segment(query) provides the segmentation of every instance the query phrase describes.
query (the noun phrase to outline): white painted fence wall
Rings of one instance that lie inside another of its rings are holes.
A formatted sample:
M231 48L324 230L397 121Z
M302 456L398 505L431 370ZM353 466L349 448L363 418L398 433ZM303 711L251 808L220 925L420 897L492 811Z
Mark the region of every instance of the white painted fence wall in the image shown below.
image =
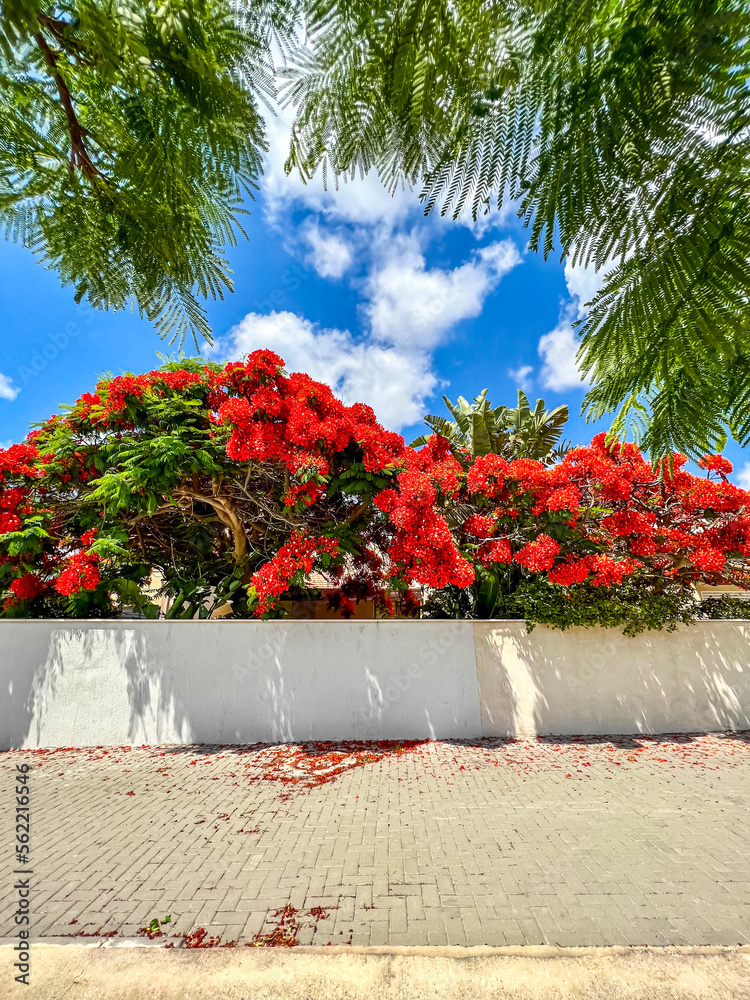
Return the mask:
M310 739L461 738L610 733L687 732L750 729L750 623L728 621L699 623L672 633L656 632L629 639L613 629L572 629L564 632L539 626L528 635L522 622L377 621L192 622L0 621L0 748L182 743L240 743L298 741Z

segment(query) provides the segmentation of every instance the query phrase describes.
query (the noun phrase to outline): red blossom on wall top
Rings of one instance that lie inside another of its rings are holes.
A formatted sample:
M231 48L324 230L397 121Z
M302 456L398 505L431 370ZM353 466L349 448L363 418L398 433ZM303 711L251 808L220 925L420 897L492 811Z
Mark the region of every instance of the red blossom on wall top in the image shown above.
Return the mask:
M546 534L540 534L535 540L524 545L513 557L514 561L523 565L532 572L537 572L550 569L554 565L555 557L560 550L560 544Z
M301 582L305 574L309 574L313 568L316 556L328 555L335 558L339 553L339 546L336 540L324 537L314 538L305 538L301 533L295 533L287 544L282 546L273 558L263 565L260 570L253 575L250 585L255 588L258 598L258 610L261 615L272 609L275 600L287 590L295 577L299 577Z

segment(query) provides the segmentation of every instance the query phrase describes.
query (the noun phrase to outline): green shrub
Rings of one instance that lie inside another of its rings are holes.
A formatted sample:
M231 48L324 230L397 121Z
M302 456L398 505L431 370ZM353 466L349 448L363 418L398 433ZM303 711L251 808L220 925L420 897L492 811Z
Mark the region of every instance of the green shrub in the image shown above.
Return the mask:
M538 624L564 629L575 626L621 628L625 635L633 636L647 630L673 630L680 624L689 624L696 620L725 619L750 619L750 601L727 597L707 599L701 603L682 587L668 587L658 593L641 586L625 585L607 588L596 588L582 584L563 588L539 578L526 578L512 582L511 587L500 588L499 598L490 617L494 619L525 620L529 633ZM431 594L423 609L423 617L430 618L478 619L477 602L472 588L447 587Z

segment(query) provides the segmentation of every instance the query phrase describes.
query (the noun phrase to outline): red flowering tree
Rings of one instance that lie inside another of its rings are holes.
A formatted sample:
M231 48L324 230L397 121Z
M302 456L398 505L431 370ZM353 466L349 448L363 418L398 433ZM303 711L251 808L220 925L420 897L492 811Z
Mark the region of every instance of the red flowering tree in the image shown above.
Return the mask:
M398 435L382 429L367 405L344 406L327 387L303 374L285 374L282 359L267 351L256 351L244 362L220 365L184 361L141 375L128 375L102 381L63 415L52 417L21 444L0 452L0 587L6 615L109 615L125 604L154 615L157 609L142 597L143 584L157 569L173 602L171 615L209 614L210 607L229 602L236 616L272 614L280 597L298 592L314 568L326 573L334 589L333 602L348 615L357 599L374 598L386 612L392 609L389 592L400 591L413 611L409 582L467 585L474 577L436 506L449 465L458 466L440 445L417 458ZM422 482L421 508L409 490L409 476ZM419 514L417 526L407 527L408 518Z
M302 595L313 569L327 574L335 605L348 615L358 599L373 598L387 614L394 591L415 611L408 587L414 581L433 590L430 613L523 618L560 624L625 624L631 631L686 619L695 613L691 587L697 582L750 585L750 495L728 481L731 465L719 456L704 459L705 476L689 474L680 455L668 469L653 468L634 445L606 445L603 434L551 467L530 459L507 460L493 453L473 459L441 436L432 436L420 450L406 448L402 438L381 428L369 406L344 406L327 387L303 374L286 374L280 357L258 350L244 361L221 365L186 360L149 373L106 379L19 444L0 452L0 595L6 615L114 615L124 605L155 615L157 609L143 597L143 585L157 569L173 602L170 616L207 615L217 604L230 604L235 617L275 615L280 598Z
M523 616L562 624L588 621L579 615L583 603L592 608L611 602L604 614L617 617L612 601L630 600L635 617L646 614L649 600L659 598L665 619L682 618L678 607L693 611L693 583L750 585L750 494L729 482L732 464L720 456L707 456L702 463L706 476L696 476L685 470L685 456L675 455L671 468L653 468L634 444L606 443L602 433L587 447L577 447L551 468L530 459L507 461L495 454L477 458L468 471L463 489L455 495L469 513L455 534L463 554L477 564L484 579L484 614L517 608ZM567 612L561 600L575 603ZM632 620L621 607L623 621ZM540 602L549 605L547 615Z
M701 462L707 476L695 476L684 469L686 458L676 454L671 469L654 469L634 445L615 442L608 447L602 433L588 446L569 451L562 462L550 468L526 458L508 462L493 454L477 459L468 473L465 486L478 511L462 523L464 542L482 565L493 567L513 562L533 572L544 572L551 583L567 586L585 581L596 587L619 584L627 577L636 577L658 587L670 581L732 583L745 587L750 586L750 495L727 480L732 464L720 456L708 456Z

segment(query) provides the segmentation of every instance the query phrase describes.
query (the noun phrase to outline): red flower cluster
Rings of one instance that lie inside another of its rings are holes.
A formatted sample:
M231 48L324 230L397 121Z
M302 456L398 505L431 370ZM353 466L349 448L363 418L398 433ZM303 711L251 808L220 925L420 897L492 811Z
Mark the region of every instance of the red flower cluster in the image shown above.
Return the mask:
M0 534L13 532L18 530L22 524L21 520L15 512L11 510L4 510L0 509Z
M35 478L41 474L36 464L38 456L37 448L32 444L14 444L6 449L0 449L0 484L10 476Z
M61 564L64 568L54 581L55 590L64 595L70 595L82 589L93 589L99 584L98 558L81 551L67 558L64 553L69 543L59 542L55 553L46 553L38 558L40 572L27 573L22 567L28 556L18 559L18 574L8 585L10 596L3 607L7 608L18 603L32 600L49 589L53 581L52 576ZM14 446L0 452L0 536L23 528L23 516L33 512L31 500L31 486L9 486L2 484L12 476L18 481L39 479L54 456L40 455L34 443ZM87 548L93 541L96 529L83 533L80 543ZM39 493L43 495L46 489L39 486ZM0 557L0 561L7 562L8 557Z
M463 587L468 586L473 582L474 572L471 565L461 554L445 520L434 508L436 492L429 476L423 472L407 472L398 476L398 490L384 490L375 499L376 506L387 514L396 531L388 553L393 563L392 575L398 575L435 588L441 588L450 583Z
M539 534L535 540L526 544L513 557L514 561L524 566L532 572L538 572L552 568L555 562L555 558L560 549L560 544L546 534Z
M733 471L733 465L729 460L720 455L706 455L699 463L700 467L704 468L709 471L717 472L723 480Z
M693 565L707 572L714 573L720 573L723 571L726 561L724 554L716 548L711 546L708 546L702 549L699 549L691 553L691 560Z
M578 514L578 510L581 500L581 494L579 488L573 484L554 489L546 499L546 506L549 511L554 511L567 510L574 514Z
M36 447L32 444L11 445L8 449L0 449L0 537L22 529L24 516L31 513L30 499L30 487L41 473L37 465L38 453ZM36 574L27 573L20 564L18 569L19 575L9 583L10 594L4 605L5 609L21 601L32 599L44 590L45 586ZM0 564L10 562L9 557L3 556L0 550ZM6 485L10 482L22 483L24 485Z
M640 564L632 559L616 560L606 555L589 556L587 561L594 572L594 576L591 582L593 586L609 586L621 584L624 576L632 574Z
M249 586L255 589L258 601L257 614L266 614L272 609L277 599L287 590L293 581L302 583L305 575L312 571L316 558L325 554L334 558L339 555L339 544L337 540L325 537L310 538L296 532L288 542L281 547L273 558L263 565L253 576Z
M268 614L281 595L318 567L336 584L331 604L350 615L355 601L370 597L392 611L389 586L403 593L413 581L434 588L472 585L475 565L519 567L559 585L617 586L625 580L750 584L750 495L728 481L732 465L720 456L704 457L705 477L689 474L682 455L667 469L653 468L634 445L607 444L603 434L550 467L529 459L508 460L491 454L473 460L437 434L419 451L406 448L401 436L384 430L366 405L344 406L326 386L301 373L286 374L282 359L270 351L255 351L244 361L117 377L82 395L68 415L53 418L23 444L0 451L0 592L13 603L32 600L45 590L66 596L105 585L110 568L89 550L96 531L80 532L81 518L69 514L78 496L91 496L91 483L110 468L122 469L143 442L174 434L179 447L166 440L163 453L178 456L168 472L128 479L124 495L148 518L155 507L199 517L214 538L222 561L245 529L247 547L235 546L239 563L260 539L275 555L252 576L256 615ZM43 514L46 534L23 555L11 555L6 536L23 529L28 513ZM135 540L107 508L100 519L104 538L113 526L146 558L143 539ZM413 611L414 600L408 591L402 605ZM184 426L198 429L194 439L185 435Z
M44 592L46 586L36 573L28 573L11 581L10 589L17 600L22 601L30 600Z
M477 557L481 564L490 567L493 563L500 564L506 564L511 562L512 558L512 553L510 541L504 538L481 545L477 551Z
M436 435L432 435L425 446L418 450L408 449L404 456L407 470L411 472L420 472L428 474L437 492L442 494L447 498L453 497L462 486L463 472L462 467L453 455L450 449L450 443L445 439Z
M355 442L362 449L364 466L369 471L381 471L390 465L403 461L404 445L401 436L384 430L377 422L373 411L362 403L348 407L335 398L330 388L301 373L283 375L283 361L271 352L257 351L250 355L244 365L233 364L225 369L224 387L242 394L227 399L218 408L217 422L232 428L227 448L228 457L236 461L277 461L293 473L315 464L322 477L328 473L328 456L342 451ZM306 486L290 495L293 501L303 496L305 504L313 503L321 491Z
M464 521L463 530L468 534L476 537L483 538L489 537L493 534L495 526L495 520L489 516L477 514L473 514Z
M567 556L568 561L558 564L549 570L548 577L548 581L565 586L570 586L574 584L583 582L588 576L590 571L588 558L576 560L569 556Z
M477 459L466 478L467 487L480 509L485 503L494 507L492 518L478 513L465 520L463 529L467 537L488 538L494 520L494 534L507 533L504 539L478 545L474 556L485 565L508 562L511 549L513 560L535 573L547 572L549 581L565 586L587 581L594 586L616 586L628 575L652 580L665 575L687 582L699 578L747 586L750 581L746 561L750 556L750 494L727 481L732 465L720 456L707 456L701 464L717 479L696 477L685 470L685 456L675 455L672 470L653 469L633 444L606 443L603 433L594 438L590 446L576 448L552 468L524 458L508 463L494 455Z
M96 588L100 581L99 561L97 557L84 552L79 552L68 558L66 565L55 582L55 589L64 596L70 596L82 590L92 590Z
M490 499L498 498L507 496L505 485L505 478L509 472L509 465L502 457L492 454L477 457L468 473L467 480L467 486L470 493L478 493Z

